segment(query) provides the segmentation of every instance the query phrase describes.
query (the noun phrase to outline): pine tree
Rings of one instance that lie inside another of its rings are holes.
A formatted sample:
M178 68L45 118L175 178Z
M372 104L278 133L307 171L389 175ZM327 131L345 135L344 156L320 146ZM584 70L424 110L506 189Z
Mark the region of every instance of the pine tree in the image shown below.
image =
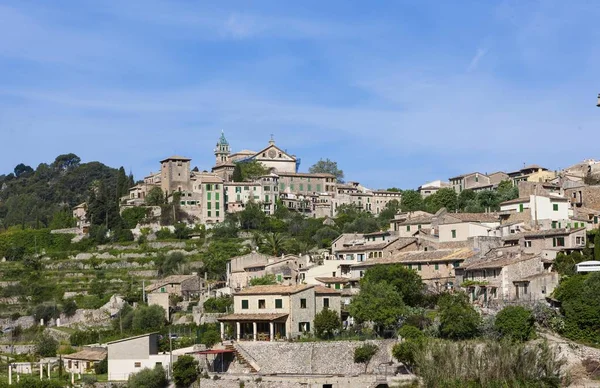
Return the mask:
M237 163L234 168L232 176L232 180L235 182L241 182L243 181L243 177L241 165L238 163Z

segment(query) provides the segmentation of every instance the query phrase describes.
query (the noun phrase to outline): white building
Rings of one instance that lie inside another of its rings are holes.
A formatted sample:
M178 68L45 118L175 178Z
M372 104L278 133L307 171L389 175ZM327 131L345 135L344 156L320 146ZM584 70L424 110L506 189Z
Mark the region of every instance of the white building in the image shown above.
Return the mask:
M151 333L113 341L108 343L108 381L123 381L128 379L130 375L138 372L145 368L153 369L156 365L161 365L168 371L170 364L170 355L166 353L159 354L158 347L158 333ZM174 355L173 361L177 360Z

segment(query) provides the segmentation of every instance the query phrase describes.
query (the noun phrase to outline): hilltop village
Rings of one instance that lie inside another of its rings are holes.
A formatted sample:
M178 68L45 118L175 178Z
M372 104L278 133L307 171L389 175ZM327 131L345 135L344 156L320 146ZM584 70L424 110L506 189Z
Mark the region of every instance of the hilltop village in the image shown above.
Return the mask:
M272 137L262 150L233 152L223 132L214 148L215 164L209 171L194 167L191 157L171 156L159 161L159 170L136 182L122 172L108 172L87 184L78 205L55 213L45 226L6 227L0 235L0 276L3 312L0 351L6 354L0 374L9 384L19 380L101 385L104 380L133 387L146 386L140 381L175 382L178 386L271 387L375 387L429 384L441 378L432 371L454 366L433 364L438 352L447 351L467 364L464 352L482 352L476 345L459 346L464 339L498 347L493 353L517 360L518 352L535 351L536 356L517 373L511 383L550 380L559 385L576 370L583 382L598 377L600 330L596 289L600 283L600 161L586 160L556 172L534 164L511 171L490 173L474 172L429 182L410 190L367 188L358 182L346 180L334 161L321 160L307 172L299 172L300 159L279 147ZM4 194L40 179L41 166L1 178ZM88 166L73 154L59 157L50 167L61 180ZM462 371L465 382L482 378Z

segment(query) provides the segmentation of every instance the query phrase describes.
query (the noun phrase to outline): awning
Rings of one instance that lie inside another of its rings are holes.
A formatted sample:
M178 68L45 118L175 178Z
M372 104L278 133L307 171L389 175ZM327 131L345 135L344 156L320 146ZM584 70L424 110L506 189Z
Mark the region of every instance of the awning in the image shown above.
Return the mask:
M194 354L203 355L214 354L233 353L236 351L232 349L211 349L209 350L194 352L193 351Z

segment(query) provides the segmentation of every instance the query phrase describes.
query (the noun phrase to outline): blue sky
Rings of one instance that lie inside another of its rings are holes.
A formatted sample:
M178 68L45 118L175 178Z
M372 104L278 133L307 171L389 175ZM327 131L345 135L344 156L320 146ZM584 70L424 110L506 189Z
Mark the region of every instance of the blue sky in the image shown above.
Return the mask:
M215 160L212 151L222 129L234 150L263 148L272 133L278 145L301 158L304 171L321 157L336 160L348 178L374 188L413 188L424 182L472 171L488 172L517 169L524 164L536 163L557 170L586 158L600 158L600 108L594 107L600 88L600 5L594 1L300 1L250 1L228 2L136 0L118 1L57 0L51 1L8 0L0 2L0 173L9 173L20 161L33 166L52 161L57 154L75 152L85 161L98 160L115 167L122 165L140 178L159 167L158 159L177 153L193 158L193 165L209 170Z

